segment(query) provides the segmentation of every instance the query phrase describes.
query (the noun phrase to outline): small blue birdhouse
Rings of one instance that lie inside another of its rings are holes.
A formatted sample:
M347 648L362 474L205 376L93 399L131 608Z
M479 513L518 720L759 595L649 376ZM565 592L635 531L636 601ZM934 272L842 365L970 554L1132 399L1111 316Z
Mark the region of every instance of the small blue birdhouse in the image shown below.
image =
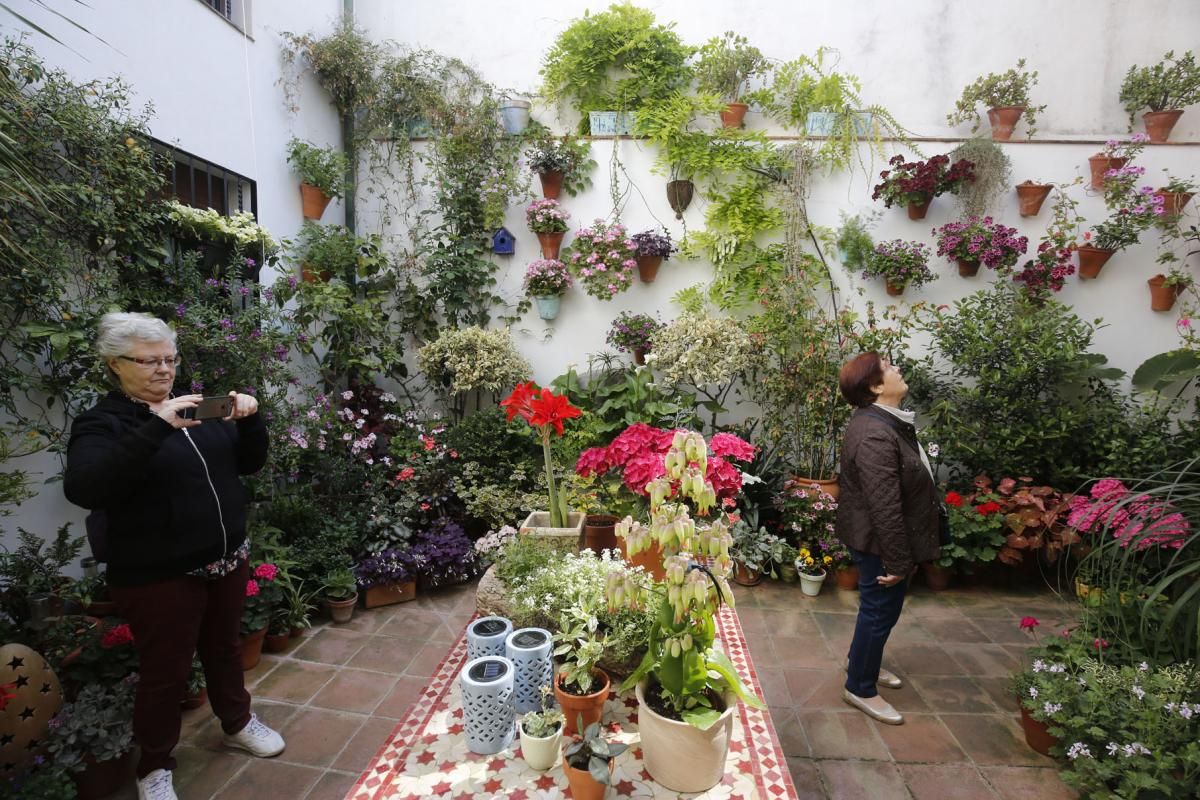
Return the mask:
M493 234L492 241L492 246L493 252L497 254L508 255L514 254L515 248L515 237L506 228L502 227Z

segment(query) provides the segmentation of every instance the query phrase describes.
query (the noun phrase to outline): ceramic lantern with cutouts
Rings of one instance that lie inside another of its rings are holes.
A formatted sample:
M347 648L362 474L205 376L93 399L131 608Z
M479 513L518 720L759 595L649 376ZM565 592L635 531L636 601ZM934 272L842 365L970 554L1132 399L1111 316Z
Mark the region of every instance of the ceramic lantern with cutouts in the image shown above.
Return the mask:
M49 720L61 709L63 701L61 689L57 676L40 654L25 645L12 643L0 646L0 783L16 772L27 762L44 749Z

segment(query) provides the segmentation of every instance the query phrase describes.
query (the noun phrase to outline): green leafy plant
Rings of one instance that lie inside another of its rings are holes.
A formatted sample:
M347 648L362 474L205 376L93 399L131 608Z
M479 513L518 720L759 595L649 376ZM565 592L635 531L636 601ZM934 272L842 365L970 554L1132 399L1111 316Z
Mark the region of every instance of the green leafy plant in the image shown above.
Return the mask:
M732 31L727 31L720 37L713 37L697 51L697 58L693 67L698 91L713 94L726 103L740 102L746 85L752 78L765 76L770 70L770 64L758 49L750 45L745 37L736 34Z
M86 755L98 762L110 761L121 756L133 747L132 717L134 695L137 679L135 675L111 685L93 683L82 687L72 702L66 703L51 721L47 745L56 765L74 772L81 772L86 768L85 759Z
M554 137L549 129L540 125L532 125L526 133L528 144L525 150L525 159L530 170L539 175L555 171L563 173L563 190L573 197L591 186L590 174L597 164L591 157L591 147L588 141L568 134L561 137Z
M37 535L22 528L17 531L19 543L15 550L0 552L0 586L3 590L6 608L15 619L28 619L27 599L35 595L53 595L68 590L69 579L63 574L66 567L78 558L84 543L83 536L71 538L69 522L59 527L53 540L49 542Z
M323 593L327 598L335 600L346 600L357 595L357 581L353 572L349 565L330 570L324 577L323 586Z
M562 688L573 687L582 695L591 693L595 678L595 671L604 653L605 643L603 636L599 634L599 618L586 606L578 604L569 607L561 612L554 640L556 644L553 654L559 659Z
M496 395L525 380L531 373L531 366L517 350L507 329L484 329L477 327L467 327L460 329L446 329L433 341L422 347L418 354L419 366L434 388L452 396L452 407L459 416L465 411L466 394L477 391L486 392Z
M714 430L718 414L726 411L724 404L743 369L750 346L750 339L741 323L732 317L685 314L654 333L651 338L652 346L646 363L658 371L661 380L665 385L691 387L708 399L700 404L711 413Z
M521 717L521 726L527 736L538 739L550 737L563 728L565 719L562 711L554 706L552 689L548 686L542 686L540 690L541 694L540 702L542 711L528 712Z
M692 51L668 25L656 24L653 12L622 2L594 15L588 13L568 26L545 55L541 72L543 79L542 94L549 102L557 104L570 99L581 116L579 131L586 134L589 130L589 112L614 110L632 112L666 98L689 82L690 75L686 62Z
M350 19L339 24L333 32L323 37L307 34L300 35L288 32L280 34L286 45L283 51L285 67L296 70L298 59L302 59L328 93L339 113L344 116L350 115L373 98L377 90L375 76L382 54L382 48L370 40L365 31L355 26ZM294 111L297 107L296 92L298 77L283 81L286 102Z
M1129 126L1132 131L1136 113L1144 108L1153 112L1180 109L1200 101L1200 69L1191 50L1176 59L1174 51L1167 51L1159 63L1146 67L1130 66L1121 87L1120 101L1129 115Z
M288 144L288 161L302 182L318 188L331 199L342 196L348 164L346 156L335 148L322 148L293 137Z
M628 749L628 745L607 740L604 736L599 722L594 722L584 729L582 736L568 745L564 752L565 761L575 769L587 770L595 781L606 786L610 784L611 778L609 766L612 760Z
M849 270L855 271L863 269L874 250L875 244L869 232L874 223L878 218L878 212L865 213L848 216L841 211L842 224L836 231L836 244L841 262Z
M958 145L949 155L955 161L967 161L973 165L974 179L963 185L957 193L958 203L964 216L982 216L992 212L999 198L1010 190L1011 180L1011 161L1003 149L990 138L974 137Z
M973 122L972 132L977 131L982 123L976 107L981 105L986 109L1007 106L1019 106L1024 109L1023 116L1027 124L1027 138L1031 138L1036 131L1036 117L1045 110L1046 105L1034 106L1030 100L1030 89L1038 83L1038 72L1025 70L1026 61L1022 58L1018 60L1015 67L1000 74L986 74L964 88L962 94L955 104L955 111L946 116L949 125L958 125L969 121Z
M750 515L744 515L731 525L730 529L731 541L729 552L732 559L743 564L749 569L761 572L765 571L771 559L773 545L780 540L765 527L757 524L757 513Z
M922 243L898 240L878 243L865 265L862 274L864 278L873 276L882 277L893 287L921 286L934 280L938 277L928 266L930 252L928 247Z
M946 568L957 567L968 573L973 572L976 566L994 561L1005 542L1006 527L1003 507L989 491L978 491L964 495L952 491L945 494L943 501L949 513L949 525L952 542L948 545L942 544L938 565Z

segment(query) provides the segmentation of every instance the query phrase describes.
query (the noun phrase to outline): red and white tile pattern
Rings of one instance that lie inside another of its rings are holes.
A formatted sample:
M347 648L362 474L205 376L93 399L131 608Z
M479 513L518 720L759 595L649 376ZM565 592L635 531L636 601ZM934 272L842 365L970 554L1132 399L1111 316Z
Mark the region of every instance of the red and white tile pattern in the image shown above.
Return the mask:
M431 797L452 800L549 800L571 797L560 764L545 772L532 771L519 755L519 740L497 755L481 756L468 752L464 736L458 677L466 655L465 629L424 691L347 795L345 800L424 800ZM691 797L725 800L780 800L797 797L768 711L739 705L722 782L708 791ZM631 745L616 761L609 796L636 798L678 798L680 794L656 785L642 767L637 728L637 703L632 691L625 697L611 698L604 717L613 738ZM763 697L735 611L725 607L717 617L719 640L750 690Z

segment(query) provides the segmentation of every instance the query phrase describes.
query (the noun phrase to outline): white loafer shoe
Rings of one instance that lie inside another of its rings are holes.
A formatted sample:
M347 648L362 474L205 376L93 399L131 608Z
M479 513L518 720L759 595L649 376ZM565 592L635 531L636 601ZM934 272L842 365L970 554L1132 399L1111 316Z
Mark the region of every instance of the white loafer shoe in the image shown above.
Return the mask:
M862 698L843 688L843 701L857 708L876 720L886 724L895 725L901 725L904 721L903 716L888 703L878 696L870 698Z
M902 688L903 684L902 679L893 673L881 667L879 673L876 685L891 689L897 689ZM848 657L844 664L844 671L848 671Z

